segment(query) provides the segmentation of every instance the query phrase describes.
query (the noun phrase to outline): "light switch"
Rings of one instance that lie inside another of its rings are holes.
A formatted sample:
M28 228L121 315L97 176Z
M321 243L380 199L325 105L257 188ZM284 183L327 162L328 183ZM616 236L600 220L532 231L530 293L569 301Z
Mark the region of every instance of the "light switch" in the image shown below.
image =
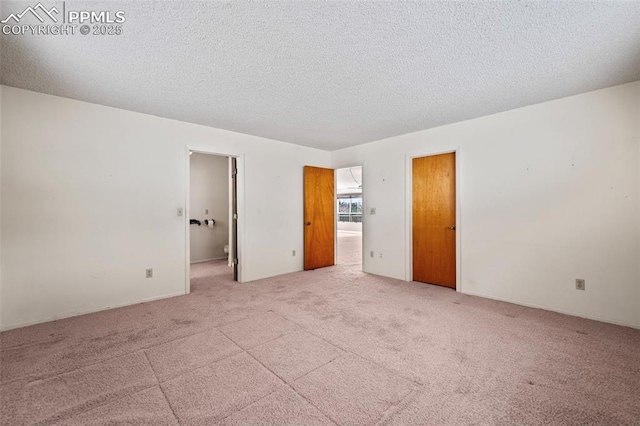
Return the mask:
M370 215L375 215L376 213L376 209L375 207L371 207L370 210Z

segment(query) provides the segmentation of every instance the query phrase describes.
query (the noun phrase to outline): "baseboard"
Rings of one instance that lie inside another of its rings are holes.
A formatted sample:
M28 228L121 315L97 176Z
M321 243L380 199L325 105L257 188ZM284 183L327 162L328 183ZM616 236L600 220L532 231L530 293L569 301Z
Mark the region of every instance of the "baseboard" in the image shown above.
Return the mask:
M211 261L218 260L228 259L228 256L223 256L225 257L220 257L205 259L201 260L191 261L190 264L194 264L203 263Z
M485 298L529 307L558 313L607 323L638 329L640 329L640 324L636 324L629 322L593 315L559 309L543 305L539 305L512 299L491 296L476 292L462 290L461 293L463 294Z
M112 309L134 305L178 296L185 295L184 292L170 294L141 299L136 301L123 303L85 311L76 311L59 315L57 315L44 319L6 326L1 326L0 331L6 331L38 324L65 319L88 314L99 312Z

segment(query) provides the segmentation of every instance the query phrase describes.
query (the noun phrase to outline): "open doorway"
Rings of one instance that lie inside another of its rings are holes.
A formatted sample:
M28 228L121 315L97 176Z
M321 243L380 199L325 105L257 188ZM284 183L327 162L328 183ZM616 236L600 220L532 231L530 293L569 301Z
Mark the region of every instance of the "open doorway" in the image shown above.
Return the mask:
M188 211L189 260L190 272L189 277L191 290L237 280L237 208L236 159L232 157L189 151L189 200Z
M336 263L339 265L346 265L362 269L363 203L362 166L356 166L336 170L336 204L337 210L336 241Z

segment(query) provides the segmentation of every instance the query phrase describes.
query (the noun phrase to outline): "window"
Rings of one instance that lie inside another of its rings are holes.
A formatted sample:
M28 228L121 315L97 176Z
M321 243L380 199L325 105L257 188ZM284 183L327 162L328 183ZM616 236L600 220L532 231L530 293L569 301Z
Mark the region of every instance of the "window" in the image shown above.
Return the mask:
M338 198L338 222L354 222L358 223L362 222L362 213L363 209L362 204L362 195L340 195Z

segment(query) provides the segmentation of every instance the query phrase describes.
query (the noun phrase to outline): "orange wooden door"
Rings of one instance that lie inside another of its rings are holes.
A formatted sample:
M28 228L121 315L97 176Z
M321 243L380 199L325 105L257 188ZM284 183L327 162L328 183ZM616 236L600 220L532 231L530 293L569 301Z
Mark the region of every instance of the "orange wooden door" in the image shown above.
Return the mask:
M455 195L455 153L413 158L413 279L417 281L456 288L456 233L455 226L456 222Z
M334 265L335 257L335 214L334 191L334 170L309 166L304 166L304 269L309 270Z

